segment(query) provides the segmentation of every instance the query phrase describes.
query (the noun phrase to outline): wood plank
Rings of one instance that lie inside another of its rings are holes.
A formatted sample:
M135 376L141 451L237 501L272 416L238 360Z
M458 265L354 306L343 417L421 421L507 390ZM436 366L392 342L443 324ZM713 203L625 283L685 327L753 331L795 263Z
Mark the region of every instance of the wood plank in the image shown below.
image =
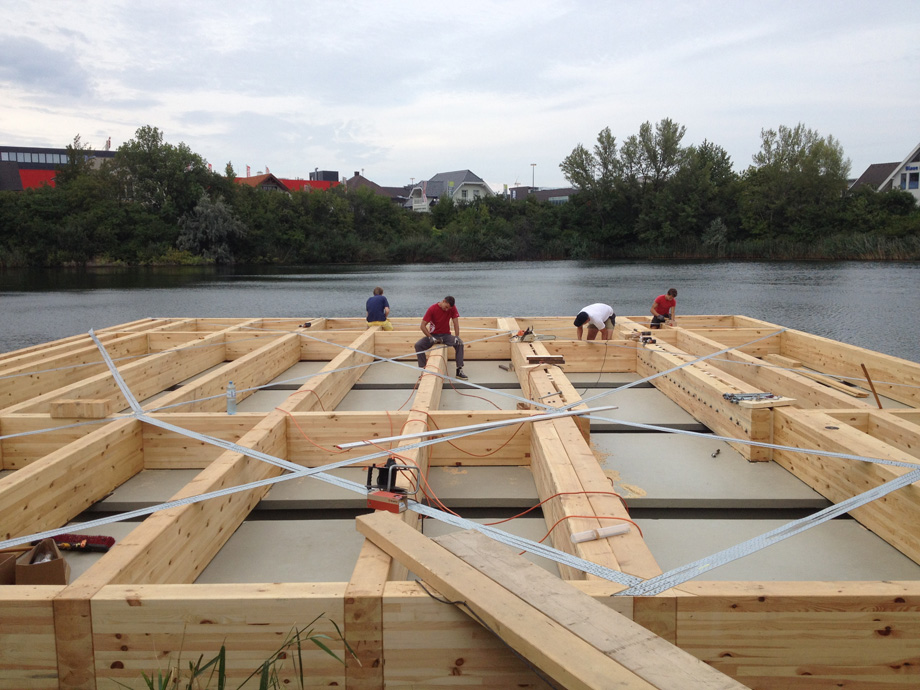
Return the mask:
M783 408L775 411L775 442L782 445L913 463L915 458L822 412ZM900 467L826 457L818 453L778 451L773 455L776 461L821 494L837 503L904 474L909 470ZM904 526L920 524L920 484L915 483L850 512L853 517L914 561L920 563L920 533Z
M436 543L407 526L390 513L376 513L357 517L358 530L397 560L401 561L450 600L462 600L487 628L569 690L596 688L625 688L648 690L655 687L570 632L566 628L534 608L523 605L520 599Z
M370 541L365 540L344 595L344 637L354 654L346 659L346 689L351 690L384 690L385 667L383 604L383 596L391 561L390 556Z
M865 364L879 394L914 407L920 407L920 364L829 339L794 330L788 330L782 334L782 354L799 360L809 368L857 381L866 381L861 365Z
M55 690L59 689L54 627L53 599L63 587L55 585L21 587L11 586L0 587L0 690L20 690L25 687L34 690Z
M96 429L89 434L0 480L0 538L6 539L60 527L143 469L141 422L127 417Z
M556 578L540 567L519 556L511 549L473 530L435 537L436 542L525 602L564 627L656 688L680 688L684 690L740 689L745 687L677 647Z
M781 355L771 355L767 354L762 358L764 361L784 367L794 369L796 373L807 378L844 393L853 397L864 398L868 397L869 392L856 387L848 385L834 378L819 373L805 370L802 364ZM794 364L787 364L792 361Z
M734 377L763 391L776 393L795 400L795 405L799 407L826 408L838 408L869 407L866 403L853 400L850 396L846 396L835 390L816 384L794 372L771 366L764 366L762 362L771 360L778 355L765 355L764 360L738 351L731 351L722 354L710 361L715 366ZM700 357L723 349L721 343L694 333L680 332L677 343L678 347L687 353ZM780 361L784 362L790 358L783 357Z

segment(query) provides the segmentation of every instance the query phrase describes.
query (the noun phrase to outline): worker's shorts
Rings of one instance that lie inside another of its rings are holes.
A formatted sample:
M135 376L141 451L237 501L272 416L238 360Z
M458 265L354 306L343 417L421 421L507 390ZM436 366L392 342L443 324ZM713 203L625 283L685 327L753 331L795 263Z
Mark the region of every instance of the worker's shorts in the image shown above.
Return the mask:
M380 326L382 331L392 331L393 327L390 321L388 320L384 321L371 321L367 322L369 326Z

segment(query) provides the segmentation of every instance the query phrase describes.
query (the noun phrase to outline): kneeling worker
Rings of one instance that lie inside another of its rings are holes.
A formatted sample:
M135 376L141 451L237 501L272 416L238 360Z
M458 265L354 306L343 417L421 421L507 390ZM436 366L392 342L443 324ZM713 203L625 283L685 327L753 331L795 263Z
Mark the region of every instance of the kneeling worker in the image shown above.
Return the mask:
M585 307L579 312L574 321L577 331L577 339L582 341L583 327L587 322L587 340L594 340L600 331L602 340L609 340L615 324L615 313L609 305L601 303L595 303Z
M455 306L455 299L451 296L447 296L438 303L431 305L425 314L420 324L420 329L424 337L415 343L415 348L419 367L425 368L427 363L425 352L435 344L440 343L454 347L456 363L456 378L463 379L469 378L463 373L463 363L464 345L459 336L459 313ZM454 334L450 333L452 323Z
M387 298L383 294L383 288L378 286L374 288L372 297L368 298L366 302L366 320L370 326L380 326L383 331L392 331L393 327L388 318L390 309Z
M669 326L674 326L674 322L676 307L676 302L677 290L673 288L668 290L666 295L659 295L654 301L650 311L653 317L651 322L650 327L656 329L660 328L661 324L667 322Z

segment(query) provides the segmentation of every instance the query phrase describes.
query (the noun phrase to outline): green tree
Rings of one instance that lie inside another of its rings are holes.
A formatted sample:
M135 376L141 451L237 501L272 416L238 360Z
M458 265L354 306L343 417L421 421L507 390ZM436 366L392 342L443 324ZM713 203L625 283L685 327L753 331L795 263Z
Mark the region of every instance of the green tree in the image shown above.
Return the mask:
M213 176L202 157L192 152L184 142L176 146L166 143L159 129L148 125L137 129L134 139L128 141L117 150L114 163L114 171L120 181L122 200L140 204L169 222L176 223L181 217L194 209L203 192L211 185Z
M186 250L218 264L232 263L234 259L232 245L235 239L244 236L247 228L234 215L231 208L220 199L212 201L205 192L192 212L180 220L180 231L176 246L181 250Z
M91 150L90 145L82 143L80 133L74 137L72 144L66 145L67 157L67 163L57 170L55 176L55 185L61 187L65 186L75 179L90 172L92 165L89 154Z
M834 232L850 169L850 161L845 157L841 144L831 136L824 137L800 123L794 127L780 126L777 130L769 129L761 131L761 149L753 158L753 164L744 174L741 201L741 215L744 229L755 237L769 238L786 237L801 241L809 241L818 236Z

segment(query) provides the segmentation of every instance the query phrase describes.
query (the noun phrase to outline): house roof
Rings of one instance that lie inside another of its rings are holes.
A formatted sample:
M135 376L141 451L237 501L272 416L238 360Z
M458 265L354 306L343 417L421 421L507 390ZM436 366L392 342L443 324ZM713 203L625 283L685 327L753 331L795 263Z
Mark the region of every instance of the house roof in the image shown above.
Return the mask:
M448 189L450 181L454 183L455 190L464 184L476 184L484 186L491 194L492 191L482 178L479 177L469 170L460 170L457 171L438 173L427 181L426 186L425 193L427 197L440 197Z
M877 188L878 191L883 191L894 186L894 176L900 172L908 163L915 162L920 162L920 144L917 144L900 163L895 166Z
M881 163L871 164L862 174L850 187L850 191L854 191L863 186L869 185L874 191L885 181L898 166L897 162Z
M290 191L302 191L305 189L314 190L327 190L338 185L339 181L327 181L298 179L278 178Z
M269 173L260 175L247 177L237 177L235 181L239 184L241 184L257 188L263 188L267 186L273 186L282 191L291 191L286 185L272 174Z
M365 188L369 189L376 194L389 197L392 196L383 187L365 177L356 171L352 178L347 179L345 183L348 189L353 189Z

